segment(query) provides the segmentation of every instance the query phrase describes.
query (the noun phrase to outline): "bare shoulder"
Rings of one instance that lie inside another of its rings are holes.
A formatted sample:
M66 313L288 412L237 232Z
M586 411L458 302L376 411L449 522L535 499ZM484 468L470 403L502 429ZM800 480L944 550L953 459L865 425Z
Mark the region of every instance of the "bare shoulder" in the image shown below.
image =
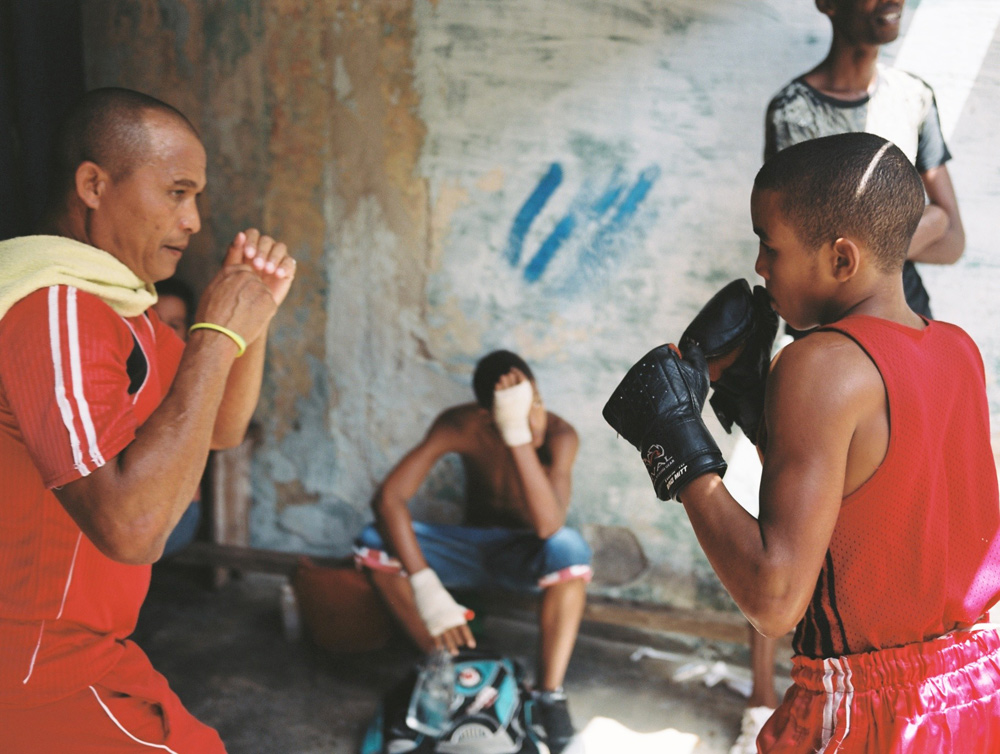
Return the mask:
M475 403L465 403L456 405L443 410L436 418L432 426L450 429L465 429L482 422L487 413Z
M774 360L768 380L768 404L770 408L774 402L784 406L790 404L798 410L814 415L846 411L849 415L856 409L865 409L870 401L878 402L884 397L884 388L880 373L865 351L853 339L839 332L819 331L787 345ZM800 421L807 417L799 413L796 419Z
M427 441L437 440L446 442L459 448L474 442L489 421L489 415L476 403L465 403L447 408L438 415L432 424L427 435Z
M547 411L547 423L545 444L553 454L559 449L574 453L579 446L579 438L576 430L570 423L558 415Z
M569 422L553 412L549 411L547 414L547 433L553 436L560 435L570 436L576 439L577 435L576 430Z
M835 364L841 367L856 367L860 364L872 363L860 345L846 334L833 330L820 330L793 342L781 350L775 359L776 363L787 363L798 369L810 369L818 366Z

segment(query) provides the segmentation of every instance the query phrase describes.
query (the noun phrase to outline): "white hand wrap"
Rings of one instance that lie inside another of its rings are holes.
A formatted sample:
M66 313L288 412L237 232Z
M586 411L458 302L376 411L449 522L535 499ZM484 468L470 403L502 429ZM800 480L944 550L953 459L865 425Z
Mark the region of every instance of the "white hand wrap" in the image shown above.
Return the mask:
M430 634L435 637L441 634L448 629L465 624L467 609L457 603L443 586L435 572L429 567L412 574L409 578L414 595L418 611Z
M526 380L511 387L495 391L494 395L493 412L494 420L506 444L512 446L527 444L532 442L532 435L529 423L529 415L534 396L534 390L531 382Z

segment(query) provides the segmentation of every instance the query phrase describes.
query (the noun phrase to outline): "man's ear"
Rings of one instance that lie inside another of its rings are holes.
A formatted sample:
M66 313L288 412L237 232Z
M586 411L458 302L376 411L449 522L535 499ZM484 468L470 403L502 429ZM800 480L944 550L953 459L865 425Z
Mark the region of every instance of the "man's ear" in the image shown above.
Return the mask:
M110 177L104 169L92 161L83 161L77 168L75 175L75 187L78 198L90 209L97 209L110 181Z
M861 259L861 251L855 242L847 238L840 237L833 242L830 255L831 269L834 278L839 282L846 282L857 274Z

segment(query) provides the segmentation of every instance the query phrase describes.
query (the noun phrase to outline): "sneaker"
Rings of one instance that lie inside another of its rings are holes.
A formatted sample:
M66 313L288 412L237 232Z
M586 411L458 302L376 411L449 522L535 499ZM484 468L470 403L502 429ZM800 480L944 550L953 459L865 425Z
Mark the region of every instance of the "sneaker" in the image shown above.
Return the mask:
M546 736L546 742L551 754L560 754L566 747L572 739L575 733L568 709L567 698L562 689L552 691L535 691L534 696Z
M730 750L730 754L757 754L756 740L760 732L775 710L769 707L760 706L745 708L741 722L741 732Z

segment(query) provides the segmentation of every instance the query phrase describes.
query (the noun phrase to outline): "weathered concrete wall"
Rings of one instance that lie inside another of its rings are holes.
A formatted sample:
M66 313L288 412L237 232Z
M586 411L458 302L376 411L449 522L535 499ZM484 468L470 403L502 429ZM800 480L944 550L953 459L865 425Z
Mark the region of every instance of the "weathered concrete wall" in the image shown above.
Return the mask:
M648 348L678 335L700 304L725 281L751 273L757 247L749 223L748 192L762 152L763 107L776 88L823 57L829 25L810 2L522 0L488 3L465 0L265 0L261 3L203 0L85 0L89 84L122 84L158 94L188 112L203 133L210 157L206 233L182 272L194 280L210 274L231 234L252 222L289 242L300 262L295 291L274 325L265 392L258 413L263 435L254 462L252 536L257 546L346 554L354 534L369 517L367 503L375 485L442 407L472 398L468 378L477 356L497 346L518 349L532 364L549 407L575 424L582 437L571 523L623 526L635 534L651 564L642 577L608 592L681 605L727 605L678 505L656 502L634 451L603 424L599 409L625 369ZM991 245L998 229L992 206L1000 189L997 152L991 140L1000 100L1000 42L995 37L955 124L952 170L970 239L961 264L926 275L938 315L960 322L981 342L987 362L994 416L1000 414L1000 347L994 298L1000 267ZM455 462L441 463L415 505L423 516L453 517L461 478Z

